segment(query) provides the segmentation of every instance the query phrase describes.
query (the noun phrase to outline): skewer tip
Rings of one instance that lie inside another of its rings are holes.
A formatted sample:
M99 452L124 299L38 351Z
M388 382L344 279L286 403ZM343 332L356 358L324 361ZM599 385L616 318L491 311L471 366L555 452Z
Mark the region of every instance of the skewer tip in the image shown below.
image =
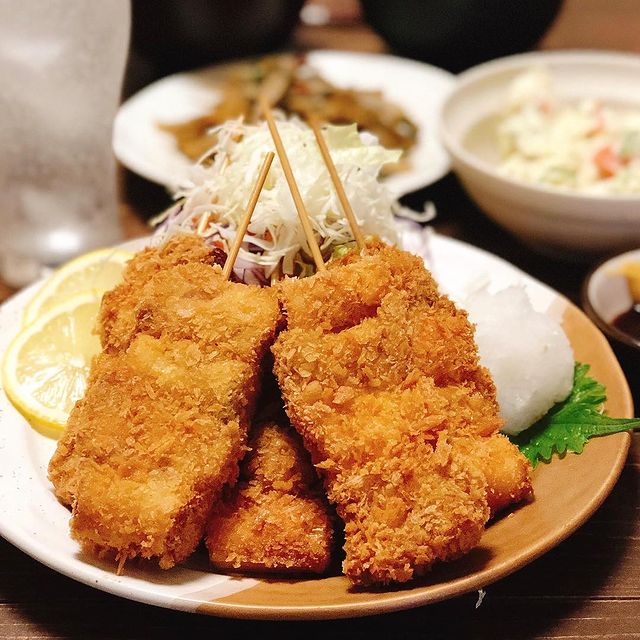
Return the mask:
M366 247L365 239L359 226L354 212L348 199L343 185L338 174L327 144L322 133L318 119L313 113L307 113L307 120L313 131L322 157L331 179L345 216L349 224L353 236L359 250L363 251Z
M227 280L230 276L242 243L258 201L263 187L275 156L274 152L269 151L265 156L255 185L246 208L245 213L237 229L237 233L224 265L223 270L223 278Z

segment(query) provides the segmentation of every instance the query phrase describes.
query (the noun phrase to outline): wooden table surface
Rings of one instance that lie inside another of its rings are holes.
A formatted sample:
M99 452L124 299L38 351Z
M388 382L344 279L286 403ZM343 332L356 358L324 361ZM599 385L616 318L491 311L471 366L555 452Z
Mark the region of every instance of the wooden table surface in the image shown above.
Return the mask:
M640 502L638 484L640 461L640 434L635 435L628 461L613 492L588 523L557 548L510 577L488 587L482 604L476 609L477 593L430 606L378 617L340 621L275 623L227 620L165 610L120 599L72 581L47 568L0 539L0 638L107 638L256 637L332 637L491 638L640 638ZM451 176L405 200L419 208L425 200L432 200L438 208L435 230L494 252L578 302L581 284L591 265L566 262L539 255L517 242L481 215L465 196L456 180ZM542 48L590 47L640 51L640 3L630 0L574 0L566 2L558 19L541 43ZM144 217L159 209L168 196L160 189L128 173L123 173L121 215L127 238L145 234ZM364 26L318 28L301 27L296 34L296 42L303 47L357 48L375 52L385 48L380 39ZM640 400L640 362L623 363L638 407ZM12 292L0 282L0 301Z

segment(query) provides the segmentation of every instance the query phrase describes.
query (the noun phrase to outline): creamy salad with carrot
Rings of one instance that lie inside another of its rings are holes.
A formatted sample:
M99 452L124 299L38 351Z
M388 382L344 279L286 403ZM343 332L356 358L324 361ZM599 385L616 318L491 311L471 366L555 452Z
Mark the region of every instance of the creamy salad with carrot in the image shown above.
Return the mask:
M499 168L502 174L518 180L585 193L600 194L640 194L640 109L619 108L604 104L598 100L584 100L578 103L567 103L560 100L555 93L551 76L547 70L541 67L531 69L515 79L509 89L504 115L498 126L498 142L502 158Z

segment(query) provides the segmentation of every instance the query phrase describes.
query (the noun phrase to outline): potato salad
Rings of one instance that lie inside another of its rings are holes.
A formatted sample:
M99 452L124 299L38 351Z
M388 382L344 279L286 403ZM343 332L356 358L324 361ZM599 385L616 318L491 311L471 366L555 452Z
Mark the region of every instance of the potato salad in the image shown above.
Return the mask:
M561 101L555 93L551 76L545 68L533 68L514 80L509 89L504 114L498 126L498 141L502 159L499 169L503 174L522 181L584 193L599 194L640 194L640 109L617 107L592 99L571 103Z

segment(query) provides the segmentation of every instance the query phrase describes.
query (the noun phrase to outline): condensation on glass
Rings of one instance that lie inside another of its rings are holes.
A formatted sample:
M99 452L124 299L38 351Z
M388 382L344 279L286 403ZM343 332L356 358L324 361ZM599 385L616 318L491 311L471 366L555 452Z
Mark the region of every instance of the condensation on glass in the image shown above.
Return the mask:
M106 2L87 2L83 0L0 0L0 179L0 276L12 286L21 286L37 277L46 266L55 266L82 252L117 242L120 236L117 213L116 168L111 146L112 123L118 107L130 32L130 8L128 0L110 0Z

